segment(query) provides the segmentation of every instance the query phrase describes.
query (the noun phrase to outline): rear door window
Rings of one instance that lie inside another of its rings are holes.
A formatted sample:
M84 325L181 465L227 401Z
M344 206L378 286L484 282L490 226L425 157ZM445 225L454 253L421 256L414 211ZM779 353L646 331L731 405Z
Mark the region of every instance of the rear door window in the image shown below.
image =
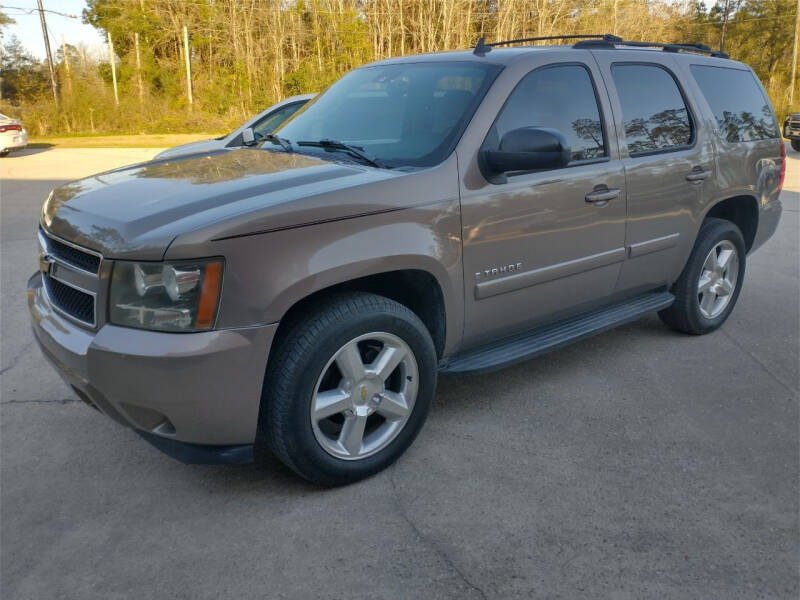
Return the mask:
M559 65L540 68L526 75L514 89L496 120L494 124L497 143L510 130L526 127L555 128L565 136L570 146L572 161L582 161L606 157L606 147L600 113L593 83L588 70L580 65Z
M729 142L744 142L779 137L779 132L776 119L768 100L755 76L751 71L722 67L699 65L691 65L690 69L713 113L720 131L721 136Z
M621 105L625 133L629 152L631 156L674 150L691 145L694 136L691 116L683 96L672 74L663 67L652 64L614 64L611 69L614 82Z

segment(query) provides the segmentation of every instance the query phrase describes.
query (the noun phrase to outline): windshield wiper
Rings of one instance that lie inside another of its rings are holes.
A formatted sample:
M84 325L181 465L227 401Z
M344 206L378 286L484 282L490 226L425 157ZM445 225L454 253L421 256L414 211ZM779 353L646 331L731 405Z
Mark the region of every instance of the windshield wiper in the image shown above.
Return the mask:
M341 150L359 159L366 164L379 168L389 168L383 164L376 158L368 154L360 147L335 140L327 139L322 139L317 141L300 141L296 142L298 146L304 146L319 147L328 150Z
M264 135L263 139L272 143L280 145L283 150L289 153L295 152L290 141L286 139L271 133L268 134Z

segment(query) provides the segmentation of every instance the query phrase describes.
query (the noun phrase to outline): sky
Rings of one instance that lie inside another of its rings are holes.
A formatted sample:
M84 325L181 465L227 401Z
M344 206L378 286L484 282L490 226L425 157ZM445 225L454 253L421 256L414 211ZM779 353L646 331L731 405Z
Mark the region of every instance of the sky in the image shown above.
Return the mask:
M50 36L51 50L55 53L63 35L67 43L76 46L84 43L90 51L106 53L105 41L100 32L88 25L82 23L81 16L86 4L85 0L42 0L44 9L77 16L77 18L71 18L50 12L45 13ZM20 39L29 52L41 60L46 54L38 13L36 0L0 0L0 9L17 22L5 29L6 39L15 34ZM706 5L714 5L717 0L706 1Z
M84 43L90 51L105 51L104 41L100 33L92 27L83 23L81 18L82 12L86 5L85 0L42 0L44 9L74 15L78 18L70 18L49 12L45 13L50 39L51 49L54 54L61 43L61 36L64 36L66 43L77 46ZM46 54L36 0L0 0L0 10L17 22L4 29L4 36L6 40L12 35L16 35L31 54L43 60Z

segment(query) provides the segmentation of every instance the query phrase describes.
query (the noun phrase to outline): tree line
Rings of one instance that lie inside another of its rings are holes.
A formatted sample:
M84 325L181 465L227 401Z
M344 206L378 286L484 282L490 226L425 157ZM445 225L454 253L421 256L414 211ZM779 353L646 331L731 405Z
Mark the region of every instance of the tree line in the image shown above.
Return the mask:
M33 58L16 37L5 38L3 46L0 112L21 117L33 135L105 133L223 132L285 96L322 90L349 70L367 62L393 56L470 47L482 36L488 41L576 33L613 33L632 40L699 42L718 49L724 38L724 51L752 66L765 86L780 116L788 111L796 0L729 0L710 8L697 1L627 0L88 0L82 19L112 39L119 100L114 97L110 56L96 56L76 39L54 46L59 101L53 99L47 63ZM187 27L193 103L189 103L183 28ZM0 12L0 33L10 19Z

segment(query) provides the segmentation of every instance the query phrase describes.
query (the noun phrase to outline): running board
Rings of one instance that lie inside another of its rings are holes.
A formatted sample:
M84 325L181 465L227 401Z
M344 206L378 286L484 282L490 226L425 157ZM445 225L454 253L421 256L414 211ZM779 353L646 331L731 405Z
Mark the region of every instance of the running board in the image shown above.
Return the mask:
M671 293L663 291L647 293L620 303L591 311L502 340L491 345L479 348L443 361L439 369L441 373L486 372L496 370L524 361L576 341L582 340L620 325L637 319L646 314L668 308L676 299Z

